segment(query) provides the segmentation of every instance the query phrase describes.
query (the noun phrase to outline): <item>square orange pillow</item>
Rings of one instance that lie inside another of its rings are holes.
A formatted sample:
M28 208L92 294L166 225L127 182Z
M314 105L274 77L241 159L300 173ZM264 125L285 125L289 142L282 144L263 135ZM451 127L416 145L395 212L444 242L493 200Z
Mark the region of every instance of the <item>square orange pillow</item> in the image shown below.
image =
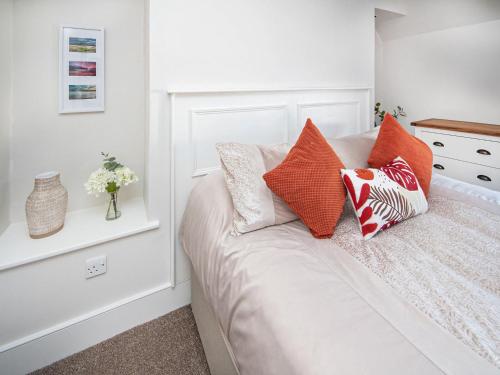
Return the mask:
M408 133L397 121L393 116L387 113L380 127L378 136L368 159L368 164L374 168L380 168L387 164L399 156L408 163L415 174L421 187L424 192L426 197L428 196L432 173L432 163L433 157L432 152L428 146L422 141Z
M336 225L343 211L346 194L339 170L345 167L316 126L308 119L299 138L286 157L276 168L263 175L266 184L273 192L285 201L288 205L302 220L316 238L328 238L332 236Z

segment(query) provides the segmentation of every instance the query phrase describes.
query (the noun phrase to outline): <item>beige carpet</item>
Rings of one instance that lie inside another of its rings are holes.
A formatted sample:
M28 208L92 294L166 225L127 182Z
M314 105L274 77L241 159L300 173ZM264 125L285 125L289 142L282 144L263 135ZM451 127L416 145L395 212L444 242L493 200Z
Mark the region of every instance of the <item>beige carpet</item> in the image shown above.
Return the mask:
M60 374L90 374L94 375L107 374L135 374L210 375L205 356L190 306L187 306L147 323L127 331L114 337L32 373L37 375Z

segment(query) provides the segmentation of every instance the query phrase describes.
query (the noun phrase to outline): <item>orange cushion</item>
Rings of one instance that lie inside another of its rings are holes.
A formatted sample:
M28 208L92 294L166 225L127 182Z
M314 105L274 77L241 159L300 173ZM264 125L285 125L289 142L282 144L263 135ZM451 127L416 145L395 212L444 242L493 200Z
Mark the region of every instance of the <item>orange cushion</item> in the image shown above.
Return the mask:
M387 113L381 125L379 133L368 160L368 164L374 168L379 168L387 164L399 156L406 161L414 172L422 189L427 197L428 195L432 172L432 162L433 158L431 149L422 141L408 133L397 121L393 116Z
M332 236L336 224L342 213L346 195L339 169L345 168L343 164L315 125L308 119L297 141L281 164L274 169L266 173L263 177L267 185L273 192L284 200L310 230L315 238L328 238Z

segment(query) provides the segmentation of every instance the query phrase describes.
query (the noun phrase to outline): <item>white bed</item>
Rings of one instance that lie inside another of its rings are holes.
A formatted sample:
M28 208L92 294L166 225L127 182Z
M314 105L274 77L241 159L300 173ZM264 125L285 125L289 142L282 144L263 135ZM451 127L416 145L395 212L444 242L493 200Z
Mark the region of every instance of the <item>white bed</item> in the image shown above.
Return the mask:
M365 243L369 246L363 250L359 229L347 212L332 240L315 240L299 221L266 228L237 237L230 236L232 224L232 200L225 187L214 145L217 141L266 144L286 142L293 144L306 118L311 117L327 137L336 138L369 130L372 89L339 89L197 92L171 94L169 102L172 152L170 161L174 175L171 192L173 209L172 226L177 256L182 260L182 247L192 263L192 306L213 375L246 374L499 374L500 301L500 194L437 176L432 183L430 212L400 224ZM414 273L406 280L403 266L393 267L387 278L382 277L385 262L376 261L384 249L383 241L397 240L399 236L410 243L400 249L408 270L418 269L418 257L405 257L413 247L419 249L439 275L439 264L458 268L471 262L472 268L465 266L467 279L456 279L453 273L433 279L433 273L427 273L421 288L408 289L416 292L404 293L406 282L415 283L419 276ZM454 263L425 252L426 248L439 249L439 242L427 247L415 242L444 239L446 234L451 255L455 243L465 243ZM452 297L453 305L442 312L464 311L471 307L464 325L455 332L449 325L458 320L440 318L439 296ZM442 221L449 209L463 213L451 231L440 232ZM428 306L419 306L424 288L438 288ZM367 146L366 153L357 160L344 161L348 167L359 167L358 162L366 160L369 150ZM485 239L479 247L469 240ZM461 291L468 292L461 306ZM452 288L438 290L449 282ZM464 289L458 283L468 281ZM447 204L450 198L458 203ZM413 226L420 229L414 234Z
M430 197L430 211L426 214L402 223L368 242L362 240L352 214L347 210L332 240L315 240L299 221L263 229L237 237L229 235L232 224L232 203L220 172L203 179L193 190L186 212L181 234L182 243L191 261L204 296L213 310L234 355L236 365L241 374L485 374L499 373L500 311L500 199L498 194L448 179L435 176ZM455 251L457 258L451 259L449 254L437 260L436 252ZM397 257L414 250L414 259L405 258L398 264ZM443 226L438 224L451 213L460 214ZM378 271L396 280L392 283L379 276ZM468 271L457 276L456 271L468 265ZM421 297L427 298L425 307L418 304ZM412 274L411 269L417 268L419 259L423 266ZM207 194L211 197L210 203L203 199ZM480 241L475 249L472 240ZM447 304L439 303L446 298ZM490 212L477 207L488 208Z

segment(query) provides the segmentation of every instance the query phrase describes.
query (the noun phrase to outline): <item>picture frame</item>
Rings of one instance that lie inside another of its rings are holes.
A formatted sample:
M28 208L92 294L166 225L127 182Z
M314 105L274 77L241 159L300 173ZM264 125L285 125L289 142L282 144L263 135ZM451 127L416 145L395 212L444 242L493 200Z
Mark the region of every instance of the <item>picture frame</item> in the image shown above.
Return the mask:
M80 27L61 25L59 35L59 113L100 112L105 111L105 67L104 28Z

